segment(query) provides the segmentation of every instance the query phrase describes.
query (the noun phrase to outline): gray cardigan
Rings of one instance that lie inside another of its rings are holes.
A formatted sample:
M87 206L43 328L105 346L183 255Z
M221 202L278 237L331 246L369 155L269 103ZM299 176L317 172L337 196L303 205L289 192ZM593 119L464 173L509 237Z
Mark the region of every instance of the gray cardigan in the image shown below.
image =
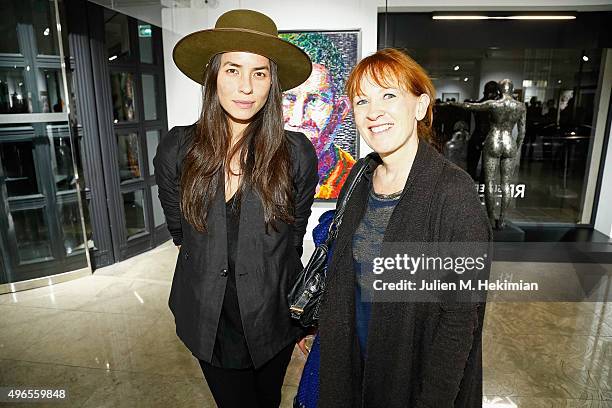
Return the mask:
M482 407L482 375L481 338L485 307L483 303L373 303L369 330L367 358L362 366L355 329L355 275L352 256L352 237L367 204L368 180L365 176L357 186L347 205L345 216L336 241L327 281L327 287L322 301L319 328L321 343L320 394L319 408L398 407ZM416 157L401 198L392 215L385 233L384 242L486 242L491 240L491 231L486 214L478 198L472 179L464 172L443 157L425 142L420 140ZM380 157L375 157L370 166L370 174L380 162Z

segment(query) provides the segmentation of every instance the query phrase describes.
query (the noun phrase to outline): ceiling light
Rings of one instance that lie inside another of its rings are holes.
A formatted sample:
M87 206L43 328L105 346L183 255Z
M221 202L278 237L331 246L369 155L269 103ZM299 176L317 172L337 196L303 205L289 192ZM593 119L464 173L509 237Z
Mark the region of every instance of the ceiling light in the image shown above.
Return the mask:
M116 55L114 55L110 57L107 59L110 61L112 61L118 58L118 56Z
M516 16L511 16L505 17L502 19L517 20L571 20L576 19L576 16L566 15L518 15Z
M50 28L47 27L44 31L43 34L44 36L48 36L50 33Z
M468 82L469 78L467 77L466 76L463 80L464 82Z
M557 83L560 84L562 83L562 80L558 80Z
M589 61L589 57L585 55L582 57L582 58L584 62L588 62Z
M489 18L487 16L477 15L435 15L431 17L434 20L485 20Z
M459 65L455 65L453 68L454 71L458 71L460 68L460 66Z
M489 20L487 19L496 20L571 20L576 19L576 16L570 15L508 15L504 16L494 15L475 15L459 14L457 15L433 15L432 18L434 20Z

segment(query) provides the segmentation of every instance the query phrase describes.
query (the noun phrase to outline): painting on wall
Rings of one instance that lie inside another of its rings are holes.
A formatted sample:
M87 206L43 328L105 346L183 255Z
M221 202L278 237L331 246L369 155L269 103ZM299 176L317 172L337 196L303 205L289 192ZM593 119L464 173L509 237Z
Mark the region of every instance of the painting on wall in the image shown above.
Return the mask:
M458 93L442 93L442 101L447 102L451 101L456 102L460 102L460 94Z
M283 93L283 112L285 129L300 132L306 135L313 144L317 152L319 183L317 187L315 198L321 200L337 200L341 188L358 156L358 139L349 101L344 88L350 72L359 59L359 31L306 31L304 32L282 32L280 37L298 46L309 55L313 63L313 71L307 81L299 86Z

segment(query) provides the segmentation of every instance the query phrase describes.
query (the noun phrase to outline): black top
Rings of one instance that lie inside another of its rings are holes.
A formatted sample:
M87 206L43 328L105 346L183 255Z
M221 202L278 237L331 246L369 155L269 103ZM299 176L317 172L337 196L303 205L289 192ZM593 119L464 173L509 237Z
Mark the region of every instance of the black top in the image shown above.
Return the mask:
M302 134L286 131L285 135L291 157L291 170L294 206L294 224L275 219L275 228L266 228L263 204L257 191L248 185L240 193L240 230L235 258L235 285L242 318L242 326L254 367L261 367L304 332L291 318L288 312L287 294L297 274L303 267L299 256L318 179L316 151L308 138ZM211 364L228 280L228 242L224 178L220 177L215 196L211 198L206 231L199 231L186 220L180 209L181 183L185 158L197 135L195 126L177 126L160 140L154 162L156 179L168 229L177 245L182 244L173 279L168 303L175 319L177 335L198 359Z
M249 352L243 329L236 285L235 267L238 242L240 217L239 199L236 193L226 204L228 268L228 278L220 317L217 331L211 364L218 367L236 369L244 369L254 366Z

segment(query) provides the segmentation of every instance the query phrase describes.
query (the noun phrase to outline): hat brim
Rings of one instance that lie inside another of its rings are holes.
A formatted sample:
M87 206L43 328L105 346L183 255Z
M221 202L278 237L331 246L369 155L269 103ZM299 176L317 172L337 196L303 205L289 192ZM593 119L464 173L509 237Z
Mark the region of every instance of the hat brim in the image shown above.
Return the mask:
M173 55L174 62L183 73L196 82L202 84L204 69L214 55L226 52L248 52L264 56L275 62L282 91L294 88L308 79L312 70L312 63L307 54L298 47L277 37L252 31L233 29L209 29L192 33L181 39L174 48Z

